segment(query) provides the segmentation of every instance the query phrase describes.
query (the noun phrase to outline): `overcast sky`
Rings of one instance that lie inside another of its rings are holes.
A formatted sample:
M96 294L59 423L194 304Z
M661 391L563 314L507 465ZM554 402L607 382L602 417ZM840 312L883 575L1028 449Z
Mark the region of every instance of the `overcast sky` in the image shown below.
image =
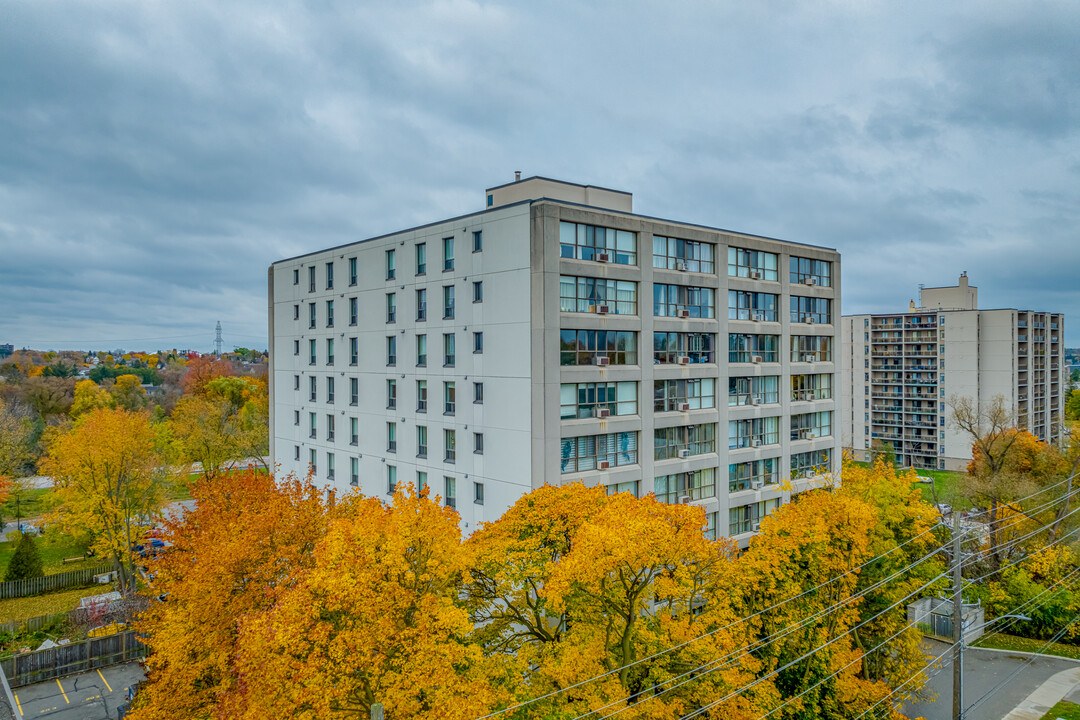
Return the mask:
M966 269L984 307L1014 307L1067 312L1067 345L1080 343L1080 2L551 2L276 2L7 0L0 9L0 341L38 348L212 349L215 322L221 320L226 346L266 347L266 269L275 260L481 209L484 188L512 180L514 171L629 190L640 213L836 248L842 252L843 312L902 311L921 284L950 285Z

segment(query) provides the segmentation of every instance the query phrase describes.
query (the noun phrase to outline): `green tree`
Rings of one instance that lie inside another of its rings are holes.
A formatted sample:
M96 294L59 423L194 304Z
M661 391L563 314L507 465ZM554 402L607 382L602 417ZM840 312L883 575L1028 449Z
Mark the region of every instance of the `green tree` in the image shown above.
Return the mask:
M29 409L17 403L9 403L0 398L0 476L6 475L17 476L26 474L26 470L30 469L37 458L36 441L36 432L32 415Z
M1080 389L1074 389L1067 397L1065 405L1065 420L1080 421Z
M43 565L41 557L33 537L27 533L23 533L15 552L10 561L4 578L5 582L44 576Z

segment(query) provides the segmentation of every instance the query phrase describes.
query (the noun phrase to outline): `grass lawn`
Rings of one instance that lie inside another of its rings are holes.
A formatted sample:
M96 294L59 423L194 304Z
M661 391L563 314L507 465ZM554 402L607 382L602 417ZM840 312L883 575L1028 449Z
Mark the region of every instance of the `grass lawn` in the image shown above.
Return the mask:
M52 509L53 490L49 488L33 489L24 491L18 504L19 513L23 519L37 518ZM0 506L0 515L6 521L16 521L16 501L13 496Z
M36 537L35 541L43 562L45 574L51 574L78 569L86 566L90 561L75 562L66 564L62 562L64 558L84 556L87 548L73 539L72 536L49 531L43 536ZM0 574L6 571L7 566L15 550L15 543L5 541L0 543Z
M1042 650L1045 641L1014 636L998 633L985 640L981 639L975 642L974 646L1035 653L1040 652L1047 655L1052 655L1080 660L1080 646L1060 643L1052 643ZM1080 720L1080 716L1076 717Z
M70 611L77 606L81 598L106 592L110 588L99 585L89 586L89 587L72 589L40 596L0 600L0 622L20 620L38 616Z
M1080 720L1080 705L1062 700L1054 706L1043 716L1041 720L1054 720L1058 718L1065 720Z

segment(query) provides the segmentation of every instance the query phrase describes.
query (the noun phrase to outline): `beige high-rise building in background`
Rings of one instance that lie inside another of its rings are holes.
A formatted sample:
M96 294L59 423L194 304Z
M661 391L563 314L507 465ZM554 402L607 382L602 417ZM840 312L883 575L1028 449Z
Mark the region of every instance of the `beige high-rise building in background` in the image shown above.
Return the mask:
M950 397L967 397L980 408L985 409L1000 395L1015 414L1016 424L1044 441L1061 442L1067 376L1064 359L1064 315L1057 313L1012 309L978 310L978 292L963 273L955 286L921 289L919 305L912 301L906 313L844 315L842 322L844 400L842 410L842 443L858 460L869 459L873 447L891 443L900 465L924 469L963 470L971 458L971 438L952 426Z
M835 250L634 214L630 193L539 178L530 178L488 189L478 212L276 262L269 270L271 370L271 454L283 473L308 474L326 489L359 487L365 494L386 497L400 484L426 485L458 510L466 533L501 514L523 494L542 485L578 482L704 507L709 535L732 535L745 545L760 519L818 478L824 483L839 466L839 435L836 431L840 257Z

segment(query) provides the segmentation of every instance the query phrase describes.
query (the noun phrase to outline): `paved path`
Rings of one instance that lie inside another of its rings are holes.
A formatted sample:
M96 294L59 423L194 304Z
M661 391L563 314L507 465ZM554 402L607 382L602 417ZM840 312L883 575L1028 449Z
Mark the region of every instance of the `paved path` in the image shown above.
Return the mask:
M14 693L17 703L16 718L47 718L51 720L115 720L118 706L127 702L127 690L145 677L142 668L138 661L81 674L44 682L15 689Z
M1078 661L1050 656L1038 656L1028 663L1031 658L1028 654L969 647L964 650L964 706L969 707L993 687L1020 669L1019 673L985 701L965 715L966 720L1001 720L1023 703L1048 680L1060 674L1059 685L1066 680L1066 672L1080 669ZM941 663L940 668L932 672L924 693L928 699L907 706L901 711L910 717L924 716L928 720L952 720L952 665L950 654ZM926 645L928 655L933 658L945 651L947 644L930 641ZM1030 716L1015 716L1008 720L1026 719Z

